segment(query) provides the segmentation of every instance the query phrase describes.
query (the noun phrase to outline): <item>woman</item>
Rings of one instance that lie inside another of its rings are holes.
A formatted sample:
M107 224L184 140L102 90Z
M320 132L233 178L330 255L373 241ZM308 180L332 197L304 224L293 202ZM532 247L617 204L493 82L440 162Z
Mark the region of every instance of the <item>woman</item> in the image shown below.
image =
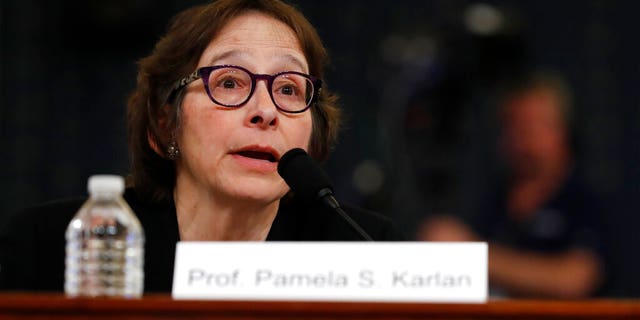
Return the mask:
M129 100L128 113L132 171L125 198L139 217L146 234L145 257L145 291L150 292L171 291L175 245L177 241L264 240L359 240L360 236L336 214L314 203L305 203L294 196L276 171L278 161L285 152L294 148L306 149L316 160L325 160L336 138L340 116L335 97L322 84L326 53L315 30L303 16L291 6L276 0L224 0L186 10L176 16L167 34L157 44L152 54L141 61L137 87ZM64 230L84 199L55 202L29 209L15 216L1 236L2 253L1 286L6 289L47 290L62 291L64 268ZM345 209L375 240L395 240L401 238L390 222L381 216L353 208Z

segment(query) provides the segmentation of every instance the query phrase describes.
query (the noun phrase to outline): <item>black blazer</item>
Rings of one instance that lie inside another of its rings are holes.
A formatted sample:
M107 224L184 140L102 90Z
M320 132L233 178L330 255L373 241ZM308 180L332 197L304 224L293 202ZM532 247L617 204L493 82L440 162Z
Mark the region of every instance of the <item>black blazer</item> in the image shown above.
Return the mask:
M64 285L65 249L65 234L67 226L86 198L73 198L43 204L22 211L12 216L2 228L0 232L0 290L51 291L62 292ZM124 197L138 217L145 232L145 260L144 265L145 277L144 292L170 292L172 286L175 248L179 235L174 203L158 204L149 204L139 199L133 189L127 189ZM357 241L362 240L339 215L318 205L304 204L294 198L282 200L278 213L267 238L268 241ZM404 240L404 238L389 219L379 214L351 207L345 205L344 210L375 240L382 241Z

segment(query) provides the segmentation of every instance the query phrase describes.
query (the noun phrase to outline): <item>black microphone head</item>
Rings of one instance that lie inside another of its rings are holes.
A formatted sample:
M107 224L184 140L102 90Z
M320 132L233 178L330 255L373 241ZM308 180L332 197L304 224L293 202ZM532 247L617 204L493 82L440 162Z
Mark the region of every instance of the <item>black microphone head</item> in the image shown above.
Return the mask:
M328 188L332 191L333 187L329 178L316 162L301 148L294 148L285 153L280 159L278 165L278 172L284 180L294 192L296 196L306 201L314 201L318 199L320 191Z

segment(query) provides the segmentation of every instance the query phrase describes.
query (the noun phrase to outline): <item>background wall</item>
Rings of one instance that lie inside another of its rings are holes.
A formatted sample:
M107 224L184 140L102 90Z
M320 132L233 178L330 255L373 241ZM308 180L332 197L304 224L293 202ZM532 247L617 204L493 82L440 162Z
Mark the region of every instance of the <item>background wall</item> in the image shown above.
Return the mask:
M640 189L640 108L637 88L640 83L640 46L637 40L639 2L594 0L574 1L500 1L442 0L350 1L295 1L316 27L333 57L327 85L340 93L349 121L334 154L326 166L335 183L339 199L388 214L412 237L416 222L434 212L455 211L462 205L471 206L491 182L497 166L493 152L495 131L491 104L496 84L508 74L529 67L551 68L565 75L575 91L576 131L580 139L579 164L593 188L607 201L605 230L611 253L612 285L606 294L614 296L640 296L638 217ZM126 97L135 84L136 60L147 54L175 12L200 1L161 0L107 1L49 0L12 0L0 2L0 162L2 166L0 185L0 218L20 207L60 197L85 194L86 177L95 173L126 174L128 165L124 112Z

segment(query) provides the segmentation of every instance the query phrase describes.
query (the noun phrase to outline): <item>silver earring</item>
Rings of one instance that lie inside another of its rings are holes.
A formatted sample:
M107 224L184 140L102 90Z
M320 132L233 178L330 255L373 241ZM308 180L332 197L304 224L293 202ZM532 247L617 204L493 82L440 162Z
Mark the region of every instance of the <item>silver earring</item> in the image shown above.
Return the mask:
M180 158L180 151L175 141L173 141L169 143L167 147L167 157L171 160L178 160L176 159Z

